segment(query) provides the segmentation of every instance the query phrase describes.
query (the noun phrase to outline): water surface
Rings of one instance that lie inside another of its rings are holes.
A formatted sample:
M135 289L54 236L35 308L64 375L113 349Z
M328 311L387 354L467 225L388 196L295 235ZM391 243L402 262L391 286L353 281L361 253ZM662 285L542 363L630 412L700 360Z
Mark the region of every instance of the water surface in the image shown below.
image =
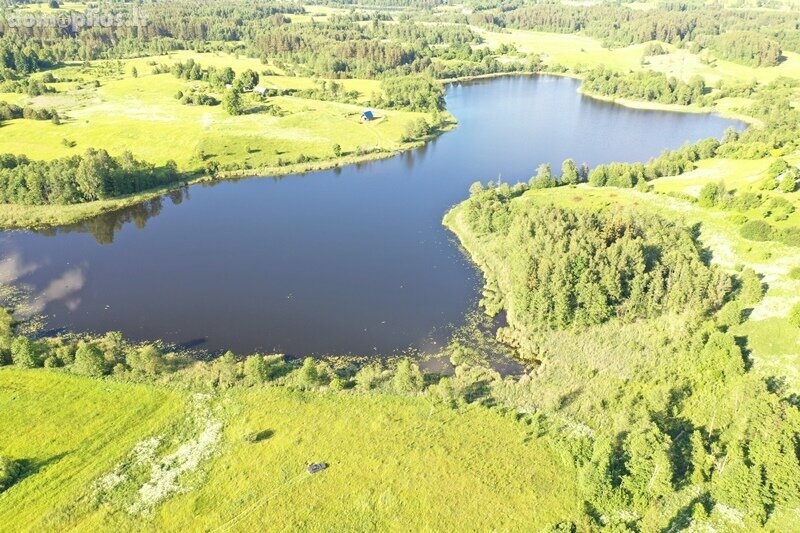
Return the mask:
M198 186L134 208L98 218L78 226L43 232L0 232L0 279L27 285L36 297L34 310L46 313L48 327L101 332L118 329L134 340L156 339L215 350L229 348L241 353L263 350L295 354L388 354L408 347L432 350L475 304L479 277L440 222L448 208L467 197L469 184L479 180L527 181L540 163L550 162L556 170L566 157L594 165L605 162L646 160L664 149L721 133L731 122L713 115L681 114L630 109L580 96L575 79L549 77L508 77L449 87L447 95L448 108L457 118L460 126L421 149L387 159L339 169L277 179L258 178Z

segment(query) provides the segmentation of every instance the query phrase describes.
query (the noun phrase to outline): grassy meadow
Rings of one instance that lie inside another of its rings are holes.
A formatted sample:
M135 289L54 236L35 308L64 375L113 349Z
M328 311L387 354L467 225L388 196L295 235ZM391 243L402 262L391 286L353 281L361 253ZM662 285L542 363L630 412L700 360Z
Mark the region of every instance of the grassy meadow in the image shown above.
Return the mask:
M61 124L20 119L5 122L0 140L0 153L22 153L33 159L50 159L82 153L88 148L104 148L114 155L129 150L139 158L158 164L174 160L182 171L193 171L203 166L198 154L215 159L223 167L235 163L254 169L278 166L279 161L294 162L302 155L319 159L334 159L332 148L337 143L345 155L360 150L391 150L399 148L407 124L425 115L400 111L377 111L378 120L363 125L359 120L365 106L283 96L268 98L263 102L249 101L249 113L230 117L221 106L202 106L182 105L174 96L179 91L186 92L192 87L202 88L206 83L178 79L170 73L152 74L153 64L171 64L192 59L204 66L232 67L237 73L246 70L280 72L255 60L225 54L180 52L164 56L147 57L125 62L95 62L89 67L69 66L50 71L57 79L79 80L54 84L58 92L31 98L20 95L0 95L0 100L35 107L55 108L64 118ZM261 77L260 85L269 89L309 89L315 86L314 79L280 75ZM371 80L345 80L341 83L346 91L358 91L365 102L380 88L380 82ZM263 111L267 105L277 106L283 116L274 116ZM100 87L86 86L93 80L99 80ZM130 75L134 67L139 77Z
M279 388L240 388L206 397L169 391L157 386L132 385L77 377L59 372L3 369L0 373L0 404L7 415L0 424L3 434L13 436L0 442L0 454L31 459L38 469L0 496L0 530L128 530L132 529L242 531L283 529L408 531L438 529L443 522L462 530L535 530L579 514L571 464L526 425L493 409L470 405L455 411L424 399L375 394L300 392ZM173 491L156 505L144 506L145 486L174 481ZM307 463L324 461L331 467L313 477L304 472ZM179 471L175 478L154 474L153 465L161 472ZM206 403L206 413L197 417L197 401ZM194 463L185 456L201 458Z
M184 410L185 400L181 395L165 390L144 386L97 381L92 379L44 371L38 372L4 368L0 372L0 427L0 453L24 460L26 475L13 488L0 494L0 531L11 531L52 529L61 519L60 511L74 506L76 495L85 494L93 482L110 469L140 440L177 422Z

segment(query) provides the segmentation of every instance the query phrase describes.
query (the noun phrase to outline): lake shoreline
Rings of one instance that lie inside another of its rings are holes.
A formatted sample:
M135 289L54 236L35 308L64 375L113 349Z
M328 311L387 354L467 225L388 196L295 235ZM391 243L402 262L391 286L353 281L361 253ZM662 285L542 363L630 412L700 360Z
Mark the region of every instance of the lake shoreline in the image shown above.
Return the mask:
M101 215L131 207L166 195L177 190L199 184L260 177L277 178L345 167L390 158L396 155L420 148L458 126L458 119L446 111L445 120L440 124L435 133L423 139L405 143L392 150L385 149L360 155L349 155L306 163L239 170L221 171L215 176L185 174L183 180L160 188L141 192L129 196L78 204L27 206L16 204L0 204L0 230L40 230L79 223ZM584 91L581 85L577 90L582 96L632 109L693 114L707 114L744 122L750 126L759 127L761 123L754 118L730 111L704 107L684 106L603 96ZM520 72L504 72L461 77L442 81L443 86L508 77L526 77L551 76L582 80L580 75L568 72L524 71Z
M381 150L358 155L349 154L345 156L306 163L231 171L220 171L216 176L200 175L189 173L183 174L183 179L168 185L127 196L69 205L40 205L32 206L16 204L0 204L0 231L25 230L40 230L65 226L82 222L101 215L117 211L147 202L185 188L200 184L254 178L278 178L334 169L386 159L396 155L420 148L441 135L458 127L457 119L448 114L447 119L438 126L436 133L422 139L405 143L392 150Z
M283 179L182 180L171 194L167 188L122 200L115 205L151 198L143 204L104 214L84 222L54 229L4 233L13 276L28 285L50 328L68 331L122 331L136 343L158 338L167 343L210 352L230 349L237 353L333 354L386 355L398 353L437 353L464 324L464 310L474 311L480 284L479 272L442 222L443 214L466 197L472 183L490 179L527 180L543 161L556 168L569 157L595 166L606 161L645 161L667 148L676 150L685 141L719 135L731 123L718 117L638 112L585 99L575 91L580 82L566 77L507 76L497 80L450 87L446 105L460 123L454 131L401 156ZM654 128L663 126L664 135L648 135ZM308 162L307 170L322 163Z

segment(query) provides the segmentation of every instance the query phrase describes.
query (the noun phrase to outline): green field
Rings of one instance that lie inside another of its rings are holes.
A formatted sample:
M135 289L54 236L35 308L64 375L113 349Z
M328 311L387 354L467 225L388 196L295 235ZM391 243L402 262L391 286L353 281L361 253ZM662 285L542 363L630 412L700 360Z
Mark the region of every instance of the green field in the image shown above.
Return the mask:
M79 495L86 495L91 485L114 466L137 442L177 422L184 409L185 400L180 394L145 386L120 384L43 371L39 372L2 368L0 374L0 435L0 454L24 460L27 475L12 488L0 495L0 530L9 531L52 529L66 518L63 512L75 504Z
M615 49L604 48L598 40L586 36L574 34L562 34L517 30L512 30L506 33L494 32L479 28L472 27L484 40L483 45L493 49L502 44L515 45L520 52L527 53L541 54L544 61L549 65L558 64L572 68L579 67L590 68L601 65L618 70L631 70L639 68L640 61L645 45L637 45Z
M295 392L281 388L242 388L201 399L209 405L205 418L186 416L196 398L158 388L74 377L57 372L0 369L0 402L6 415L0 425L4 438L0 443L0 454L32 459L40 468L0 496L0 530L99 530L180 529L234 531L290 529L399 531L440 529L442 524L461 530L536 530L557 521L579 516L572 469L559 453L515 418L475 405L454 410L424 399L375 394ZM156 438L162 438L155 457L171 456L174 468L181 446L195 447L217 422L223 424L222 435L204 440L208 453L175 479L180 487L156 507L143 507L141 488L152 474L146 466L155 460L142 451ZM328 462L331 468L312 477L304 471L308 462ZM263 441L252 443L245 436L264 431Z
M301 155L321 159L333 159L332 145L339 144L344 154L361 150L394 150L401 146L401 138L408 123L425 115L416 113L377 110L378 120L363 125L359 119L365 106L281 96L250 103L251 112L241 116L229 116L221 106L184 106L174 97L177 92L208 85L203 82L191 82L177 78L170 73L154 75L150 63L167 64L194 59L203 66L232 67L237 73L248 69L277 71L254 59L238 58L226 54L181 52L165 56L148 57L124 62L96 62L91 67L67 66L50 72L57 78L84 80L80 82L55 83L58 93L29 98L18 95L0 94L0 101L56 109L65 118L59 126L50 122L19 119L5 122L0 140L0 153L23 153L33 159L49 159L82 153L88 148L103 148L115 155L129 149L136 157L158 164L174 159L181 170L194 170L202 166L197 157L199 152L225 166L235 164L254 169L278 166L279 160L294 162ZM286 89L307 89L315 87L313 79L281 75L262 76L260 85L267 88ZM366 102L380 89L380 82L369 80L345 80L341 83L346 91L357 91ZM285 116L273 116L259 109L266 105L278 106ZM100 80L100 88L86 87L86 82ZM137 79L131 76L133 66L139 72Z

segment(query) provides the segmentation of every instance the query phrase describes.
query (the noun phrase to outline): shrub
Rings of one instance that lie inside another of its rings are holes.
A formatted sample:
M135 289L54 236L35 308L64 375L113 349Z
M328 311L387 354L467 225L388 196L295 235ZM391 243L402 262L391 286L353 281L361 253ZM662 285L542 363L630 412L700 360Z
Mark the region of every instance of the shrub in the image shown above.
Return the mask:
M267 379L269 369L266 361L263 356L257 354L246 357L244 364L244 374L246 382L253 385L265 382Z
M422 390L424 383L424 379L418 365L412 363L409 358L404 358L398 363L393 380L393 386L396 392L403 393L414 393Z
M98 377L105 374L105 365L104 354L95 344L89 343L83 343L77 350L75 356L75 361L73 365L73 370L77 373L88 376Z
M320 381L320 373L316 363L312 357L306 357L299 372L300 383L305 386L310 387L315 387L319 385Z
M782 158L778 158L773 161L769 166L767 170L767 175L774 180L774 179L778 177L785 172L786 172L789 167L788 163Z
M744 319L742 305L739 301L734 300L724 305L717 314L717 319L720 325L727 328L733 327L741 324Z
M0 338L0 366L11 365L13 361L11 357L10 346L10 338Z
M765 291L765 287L761 280L755 271L750 268L746 268L740 275L741 288L740 289L740 297L742 302L746 305L752 305L761 301Z
M7 309L0 308L0 336L5 337L9 337L12 335L14 322L12 314Z
M744 212L757 208L762 204L763 200L759 194L748 192L740 194L733 197L729 205L733 209L737 211Z
M155 376L163 370L164 363L162 355L155 347L148 345L134 351L127 356L127 362L131 369L149 376Z
M341 391L345 389L347 384L342 378L337 376L332 379L330 385L331 390L336 391Z
M785 228L779 233L778 238L779 241L789 246L800 247L800 228L796 227L791 227L789 228Z
M555 178L553 177L550 164L543 164L538 167L536 175L530 180L529 184L531 188L538 189L551 188L557 185Z
M725 187L721 184L707 183L701 190L698 199L698 204L702 207L714 207L718 205L724 196L725 192Z
M0 493L6 490L18 480L22 474L23 470L22 465L17 461L15 461L5 456L0 456Z
M71 344L66 344L55 349L55 355L58 359L62 365L70 365L74 363L75 357L75 346Z
M216 386L223 389L229 388L236 384L239 378L239 367L238 362L234 354L230 350L223 355L215 360L212 365L212 369L216 376Z
M780 190L785 193L793 193L797 188L797 183L796 179L794 175L788 172L781 180L780 185Z
M796 328L800 328L800 303L796 303L792 308L788 316L789 323Z
M772 240L774 237L774 228L769 224L761 220L755 220L746 222L740 229L740 235L745 239L762 242Z
M363 367L356 373L355 378L357 388L365 391L373 389L380 385L383 379L383 369L380 363L374 363Z
M436 386L429 389L434 396L434 398L438 400L445 405L451 408L455 408L458 404L460 398L457 390L453 383L453 379L448 377L443 377Z
M24 368L33 368L41 366L41 362L37 347L33 341L23 336L15 338L11 346L11 356L14 364Z

